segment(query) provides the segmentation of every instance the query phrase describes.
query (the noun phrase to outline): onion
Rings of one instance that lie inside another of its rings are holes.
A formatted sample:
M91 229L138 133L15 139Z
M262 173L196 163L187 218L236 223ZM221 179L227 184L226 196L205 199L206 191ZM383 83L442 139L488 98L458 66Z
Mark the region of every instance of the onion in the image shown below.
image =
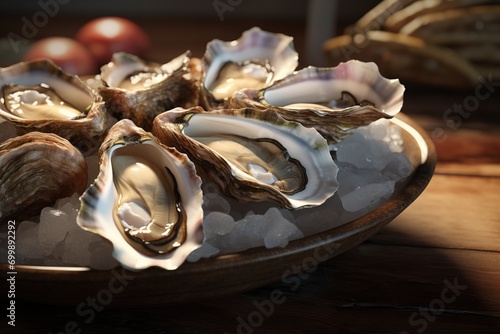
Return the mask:
M49 59L59 66L65 71L71 74L78 75L86 75L96 73L96 65L93 57L83 45L72 39L64 37L49 37L36 42L30 47L23 60L25 61L29 61L37 59Z
M75 38L81 43L87 47L99 66L104 64L110 61L113 54L121 51L133 54L144 58L150 46L149 38L142 28L129 20L117 17L102 17L88 22L78 31Z

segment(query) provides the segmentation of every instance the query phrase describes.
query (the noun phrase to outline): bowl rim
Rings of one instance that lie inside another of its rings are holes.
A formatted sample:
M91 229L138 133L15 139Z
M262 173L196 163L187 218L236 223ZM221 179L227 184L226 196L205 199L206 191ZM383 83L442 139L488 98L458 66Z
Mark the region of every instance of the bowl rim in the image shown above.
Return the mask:
M433 176L437 160L436 149L430 137L425 130L409 117L399 112L397 118L407 124L417 132L424 140L428 150L426 160L416 168L399 192L374 210L352 221L322 232L291 241L285 247L268 249L263 246L236 253L201 259L195 263L186 262L177 269L170 271L155 267L149 268L139 271L122 270L132 273L138 278L142 278L146 280L163 280L172 277L184 277L202 275L218 275L228 273L234 274L240 271L249 271L256 266L263 263L278 263L284 256L288 259L309 254L319 247L325 247L359 235L353 244L342 245L332 254L325 261L357 245L376 233L395 218L415 200L424 190ZM19 279L26 283L49 281L55 284L65 282L102 282L111 278L112 271L120 267L110 270L98 270L85 267L60 267L25 265L16 264L15 269ZM247 282L233 292L238 292L258 287L280 279L276 276L277 268L274 273L260 279L252 284ZM0 263L0 270L8 274L9 270L7 263ZM185 298L190 300L194 298Z

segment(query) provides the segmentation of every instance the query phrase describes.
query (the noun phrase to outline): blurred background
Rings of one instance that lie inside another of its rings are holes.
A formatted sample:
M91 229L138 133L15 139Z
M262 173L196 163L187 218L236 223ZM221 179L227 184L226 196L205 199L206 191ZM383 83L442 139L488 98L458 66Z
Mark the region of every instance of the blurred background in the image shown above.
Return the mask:
M272 1L258 0L247 1L239 0L200 1L196 0L174 1L148 0L136 1L128 0L90 1L66 0L43 0L39 1L4 1L0 3L0 37L3 38L1 48L0 66L7 66L20 59L29 46L23 43L21 53L14 53L7 37L10 32L23 37L22 30L26 20L32 23L37 18L40 22L35 36L27 39L32 43L45 37L54 36L74 37L79 29L91 19L104 16L118 16L130 19L141 27L151 39L151 45L147 58L154 61L165 62L188 49L192 51L194 56L202 57L206 43L215 38L230 40L238 38L244 30L258 25L265 30L284 33L295 37L295 45L301 57L302 64L306 64L306 49L305 40L309 28L309 34L314 37L314 47L308 55L308 65L315 61L318 66L322 60L317 55L321 55L320 43L339 32L347 25L355 21L380 1L373 0L330 1L326 0L276 0ZM49 8L55 8L53 16L49 9L45 25L43 14L37 16L42 9L42 2Z
M453 1L405 0L352 0L348 1L328 0L212 0L208 1L114 0L34 0L30 1L1 1L0 6L0 66L7 66L22 60L33 43L48 37L59 36L75 39L81 28L92 19L109 16L116 16L129 19L141 28L149 42L146 52L137 55L161 64L190 49L194 57L202 57L207 43L214 38L230 41L238 38L243 31L255 26L267 31L283 33L294 37L294 44L300 56L299 66L332 66L352 58L376 62L385 76L398 77L405 83L414 83L454 89L473 89L482 82L476 77L500 79L500 3L496 0ZM98 63L91 72L98 72Z
M109 0L105 1L93 0L84 1L78 0L65 0L60 2L61 6L60 16L85 16L114 15L130 17L190 18L198 18L218 20L219 18L214 8L214 1L187 0L181 1L147 0L138 1L130 0ZM235 9L227 15L227 19L251 19L264 18L304 20L309 0L234 0L230 1L224 0L219 3L233 4ZM319 0L323 2L338 2L339 12L348 20L355 20L379 2L379 0L353 0L349 1ZM8 2L4 1L0 5L2 15L9 16L15 14L26 15L41 9L37 1L26 1Z
M132 44L130 52L150 61L165 63L189 49L194 57L202 57L208 42L214 39L229 41L239 38L243 32L255 26L268 31L292 36L299 55L299 69L306 66L334 66L351 58L376 63L384 76L399 79L406 85L415 84L423 88L430 86L455 91L473 90L487 80L500 81L500 4L497 0L452 1L418 0L352 0L348 1L326 0L220 0L200 1L196 0L174 1L146 0L139 1L57 0L38 0L34 1L4 1L0 3L0 66L4 67L40 55L39 51L29 54L36 42L55 36L66 37L84 44L83 48L92 49L91 40L97 38L93 32L87 31L83 39L81 32L86 24L97 18L113 16L125 18L136 24L140 32L124 34L125 44ZM98 73L103 60L87 66L83 54L87 51L80 48L70 56L79 55L77 63L84 74ZM112 39L108 50L122 51ZM100 31L101 36L109 32L107 28ZM110 52L102 57L110 61Z

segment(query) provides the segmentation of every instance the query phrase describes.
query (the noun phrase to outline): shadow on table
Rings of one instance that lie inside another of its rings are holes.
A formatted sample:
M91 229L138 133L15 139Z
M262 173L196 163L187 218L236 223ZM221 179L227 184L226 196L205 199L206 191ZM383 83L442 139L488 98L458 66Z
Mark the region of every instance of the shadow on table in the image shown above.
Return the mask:
M296 275L284 273L283 280L245 293L182 304L120 309L112 303L104 307L90 297L83 306L65 307L42 305L17 301L15 328L9 326L12 333L244 333L461 333L469 332L487 333L500 324L498 316L486 315L491 312L474 283L473 278L468 276L459 263L455 263L449 255L453 250L425 247L425 241L419 240L417 236L407 235L389 226L382 233L387 230L407 245L418 244L418 247L379 243L376 237L318 266L311 266L305 271ZM152 295L156 287L151 287Z

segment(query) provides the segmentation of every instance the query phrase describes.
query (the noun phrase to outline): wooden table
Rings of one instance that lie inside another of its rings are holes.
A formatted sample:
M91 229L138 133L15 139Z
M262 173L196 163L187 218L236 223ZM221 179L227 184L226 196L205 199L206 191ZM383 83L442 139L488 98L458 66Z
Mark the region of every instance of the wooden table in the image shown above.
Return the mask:
M434 177L426 190L408 209L368 241L318 266L314 272L300 274L293 284L278 282L252 291L192 303L150 308L117 309L111 306L98 312L90 323L82 322L74 307L66 308L41 304L18 303L16 326L12 333L64 332L66 323L80 319L78 330L66 332L83 333L330 333L496 333L500 330L500 184L500 86L466 118L461 117L459 126L446 121L447 110L463 103L474 91L457 92L408 86L403 111L423 126L435 139L439 162ZM238 22L210 23L201 30L199 25L184 24L186 30L181 34L166 30L160 33L153 22L143 22L153 39L152 59L165 60L184 51L187 45L192 45L197 56L211 37L234 38L251 25L295 35L298 51L303 45L304 30L293 23L262 23ZM80 23L69 20L60 20L44 32L55 31L63 25L75 28ZM277 288L285 293L272 308L269 302ZM175 39L171 46L159 41Z

